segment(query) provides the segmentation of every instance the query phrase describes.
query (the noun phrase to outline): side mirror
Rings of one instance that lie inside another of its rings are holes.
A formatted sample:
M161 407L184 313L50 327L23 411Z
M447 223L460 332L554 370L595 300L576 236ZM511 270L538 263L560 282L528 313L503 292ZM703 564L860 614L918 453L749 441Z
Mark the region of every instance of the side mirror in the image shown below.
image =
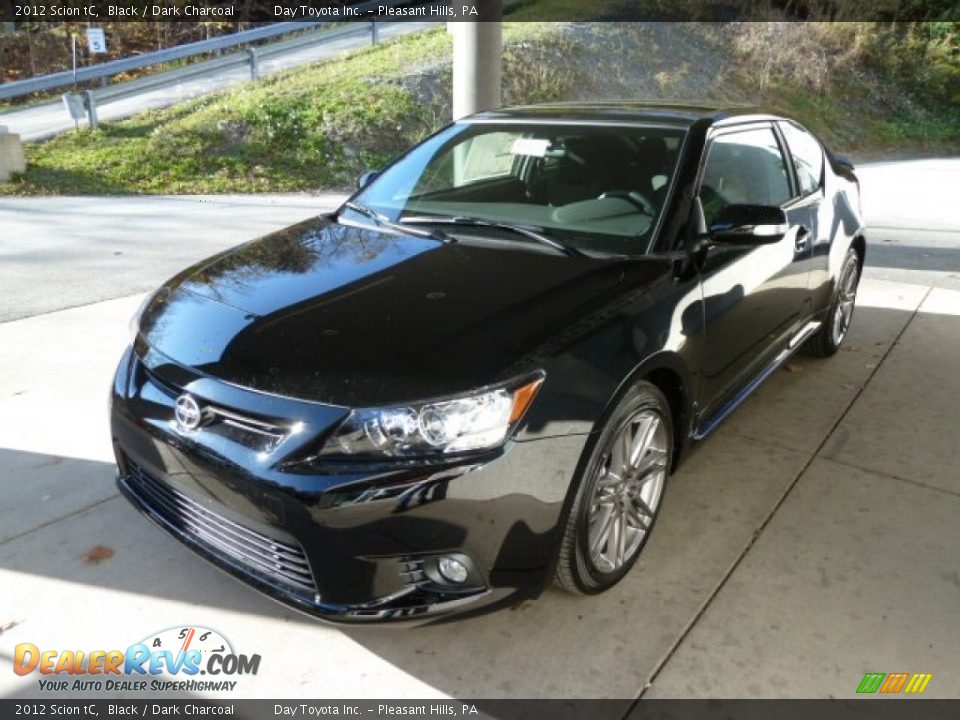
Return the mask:
M359 191L365 188L379 175L379 171L369 170L359 176L356 182L356 190Z
M784 211L778 207L760 205L730 204L721 209L709 227L708 234L710 241L718 244L751 246L756 245L774 244L783 238L789 228L788 220Z
M851 171L855 170L854 163L847 156L835 154L834 159L838 165L842 167Z

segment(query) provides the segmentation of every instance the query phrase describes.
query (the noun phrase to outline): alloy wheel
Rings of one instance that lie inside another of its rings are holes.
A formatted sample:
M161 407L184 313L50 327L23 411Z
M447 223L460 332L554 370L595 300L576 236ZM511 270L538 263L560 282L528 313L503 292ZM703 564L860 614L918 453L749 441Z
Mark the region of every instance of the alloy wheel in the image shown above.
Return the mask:
M637 413L621 426L597 470L598 475L591 501L588 523L588 549L590 560L599 571L605 573L615 572L631 559L641 546L652 524L660 503L668 464L668 433L661 416L652 410L646 409Z
M842 342L850 326L854 310L858 281L858 265L854 262L848 265L840 283L840 288L834 313L832 333L834 345L839 346Z

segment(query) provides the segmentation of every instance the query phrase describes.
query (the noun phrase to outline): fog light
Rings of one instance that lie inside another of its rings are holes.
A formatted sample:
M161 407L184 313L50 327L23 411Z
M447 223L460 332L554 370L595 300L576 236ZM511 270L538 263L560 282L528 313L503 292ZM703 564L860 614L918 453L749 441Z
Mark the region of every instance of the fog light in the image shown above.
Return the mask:
M450 556L441 556L438 562L438 568L442 577L450 582L460 584L466 582L468 575L468 569L466 565L457 558Z

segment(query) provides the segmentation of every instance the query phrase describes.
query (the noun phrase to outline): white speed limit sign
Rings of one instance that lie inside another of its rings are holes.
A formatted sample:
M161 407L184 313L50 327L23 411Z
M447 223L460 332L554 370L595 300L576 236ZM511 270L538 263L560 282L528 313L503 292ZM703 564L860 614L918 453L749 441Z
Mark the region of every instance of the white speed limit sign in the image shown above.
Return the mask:
M87 28L86 32L90 54L105 54L107 51L107 45L104 30L101 28Z

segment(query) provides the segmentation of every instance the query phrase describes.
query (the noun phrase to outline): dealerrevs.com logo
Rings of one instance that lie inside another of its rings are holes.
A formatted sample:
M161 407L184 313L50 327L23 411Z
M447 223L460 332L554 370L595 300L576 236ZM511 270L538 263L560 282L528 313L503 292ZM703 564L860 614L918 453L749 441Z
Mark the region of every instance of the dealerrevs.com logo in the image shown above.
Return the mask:
M31 643L22 643L15 646L13 669L20 676L39 673L38 685L41 691L147 691L156 692L233 691L237 684L236 676L257 675L261 659L259 654L237 654L229 640L215 630L196 626L173 627L152 634L122 650L64 650L42 649Z

